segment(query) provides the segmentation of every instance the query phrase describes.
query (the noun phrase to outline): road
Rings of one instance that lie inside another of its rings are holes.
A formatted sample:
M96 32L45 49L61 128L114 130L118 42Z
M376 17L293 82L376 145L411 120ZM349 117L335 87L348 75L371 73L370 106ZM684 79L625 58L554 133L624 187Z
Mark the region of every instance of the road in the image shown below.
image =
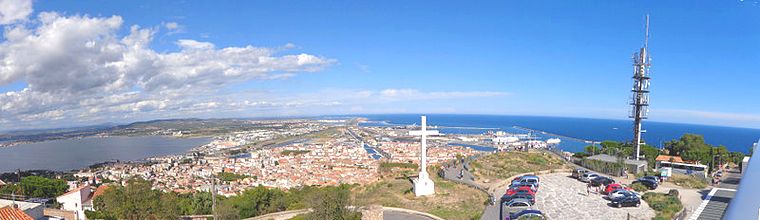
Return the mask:
M462 163L459 163L454 166L444 168L444 179L468 185L482 190L488 192L489 196L494 195L499 195L503 194L506 190L506 185L499 193L498 187L497 190L490 190L489 186L485 186L477 183L474 180L474 175L464 168L466 166ZM482 220L490 220L499 219L499 211L498 206L496 204L487 206L483 213L481 217ZM462 178L460 180L459 175L462 174Z
M433 219L425 216L408 213L404 212L393 211L387 210L389 211L383 211L383 220L431 220Z
M714 188L710 191L701 205L690 218L692 220L718 220L722 219L730 202L734 197L741 179L741 174L737 169L732 169L725 172L721 182Z

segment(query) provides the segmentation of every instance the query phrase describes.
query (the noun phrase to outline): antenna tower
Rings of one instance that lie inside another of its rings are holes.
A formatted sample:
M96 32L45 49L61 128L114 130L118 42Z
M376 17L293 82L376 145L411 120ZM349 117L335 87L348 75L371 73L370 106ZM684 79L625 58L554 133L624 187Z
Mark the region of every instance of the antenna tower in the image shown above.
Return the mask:
M635 153L634 158L639 161L640 155L641 135L642 131L641 124L642 120L647 119L648 117L649 96L651 57L648 49L649 29L649 15L646 15L645 22L645 37L643 47L637 52L633 54L633 61L634 73L633 77L634 81L632 91L632 99L630 103L632 107L631 114L629 117L633 119L633 145L635 149Z

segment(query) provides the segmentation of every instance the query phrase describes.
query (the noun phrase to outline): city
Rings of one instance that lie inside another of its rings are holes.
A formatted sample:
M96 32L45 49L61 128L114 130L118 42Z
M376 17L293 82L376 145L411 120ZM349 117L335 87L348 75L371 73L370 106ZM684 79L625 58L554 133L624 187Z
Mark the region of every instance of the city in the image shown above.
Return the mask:
M166 219L199 220L287 220L291 219L382 220L627 219L726 220L759 218L758 165L753 155L760 142L760 103L754 102L760 30L760 5L753 1L677 2L643 1L629 2L513 1L443 2L297 1L251 2L169 1L62 1L0 0L0 181L0 220Z

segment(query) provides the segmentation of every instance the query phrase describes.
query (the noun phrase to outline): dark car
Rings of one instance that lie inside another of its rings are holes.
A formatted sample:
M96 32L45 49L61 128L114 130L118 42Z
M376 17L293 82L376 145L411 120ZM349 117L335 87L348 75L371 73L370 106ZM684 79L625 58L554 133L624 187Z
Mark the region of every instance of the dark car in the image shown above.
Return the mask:
M635 181L634 180L633 184L639 183L647 187L651 190L657 189L658 185L657 181L653 181L648 179L640 179Z
M596 186L605 185L605 186L610 184L615 183L615 180L608 177L598 177L594 179L593 178L590 182L590 185L596 187Z
M507 217L506 220L511 220L524 219L522 218L529 219L545 219L545 218L541 211L528 209L529 210L524 210L513 214Z
M653 181L658 182L659 178L655 176L646 176L639 178L639 180L644 179Z
M504 203L510 202L511 200L520 198L521 199L526 199L530 201L532 203L530 204L535 204L535 196L527 193L523 193L519 192L512 195L503 195L501 199L501 202Z
M619 208L632 206L639 207L641 203L640 199L637 196L633 195L627 195L629 196L625 196L612 200L611 204L614 206Z

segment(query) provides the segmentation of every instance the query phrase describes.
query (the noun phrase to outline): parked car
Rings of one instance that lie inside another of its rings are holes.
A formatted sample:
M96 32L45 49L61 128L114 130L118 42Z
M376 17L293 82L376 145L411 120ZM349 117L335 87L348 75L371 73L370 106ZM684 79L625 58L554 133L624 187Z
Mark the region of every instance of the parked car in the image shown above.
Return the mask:
M631 196L632 195L641 198L641 195L635 192L627 190L622 189L618 189L611 192L607 195L608 199L613 200L623 197L627 196Z
M530 194L522 192L519 192L512 195L506 195L506 194L502 196L502 203L507 203L515 199L526 199L530 201L532 203L530 204L535 204L535 195Z
M592 187L593 186L598 186L602 185L606 186L610 184L615 183L615 180L611 178L602 176L595 178L590 181Z
M533 205L529 199L520 198L516 198L504 204L505 207L516 208L521 208L526 209ZM514 210L517 211L522 211L520 210ZM513 212L515 211L511 211L509 212Z
M630 195L628 196L620 197L614 200L610 203L614 206L619 208L628 206L632 206L639 207L641 203L640 198L634 195Z
M608 194L613 191L622 189L625 190L633 190L629 187L624 187L623 185L615 183L611 184L610 184L605 187L604 194Z
M518 193L525 193L533 195L535 195L535 193L531 188L530 186L520 186L518 187L511 187L507 190L505 194L510 196L515 194Z
M583 174L580 179L580 181L585 182L589 182L594 179L600 176L599 174L591 172L590 172Z
M539 190L537 189L535 184L525 182L521 182L517 181L518 182L513 183L513 185L510 185L510 188L515 187L521 187L526 186L530 188L533 192L537 192Z
M641 179L634 181L633 184L638 183L640 183L647 187L651 190L653 190L657 188L658 187L658 183L657 181L653 181L648 179Z
M528 219L545 219L545 218L541 211L537 210L534 210L528 209L513 214L507 217L506 220Z
M658 182L659 182L659 178L655 176L645 176L640 178L639 179L639 180L644 179L653 181Z
M523 175L519 180L520 183L527 183L534 184L536 187L537 188L539 187L540 179L538 176L532 175Z
M573 178L580 179L583 175L584 174L590 172L589 170L581 168L576 168L572 173L571 175Z
M537 178L525 178L524 176L522 177L516 178L516 180L513 180L510 186L519 186L532 185L535 187L533 188L538 188L539 184L539 183Z

